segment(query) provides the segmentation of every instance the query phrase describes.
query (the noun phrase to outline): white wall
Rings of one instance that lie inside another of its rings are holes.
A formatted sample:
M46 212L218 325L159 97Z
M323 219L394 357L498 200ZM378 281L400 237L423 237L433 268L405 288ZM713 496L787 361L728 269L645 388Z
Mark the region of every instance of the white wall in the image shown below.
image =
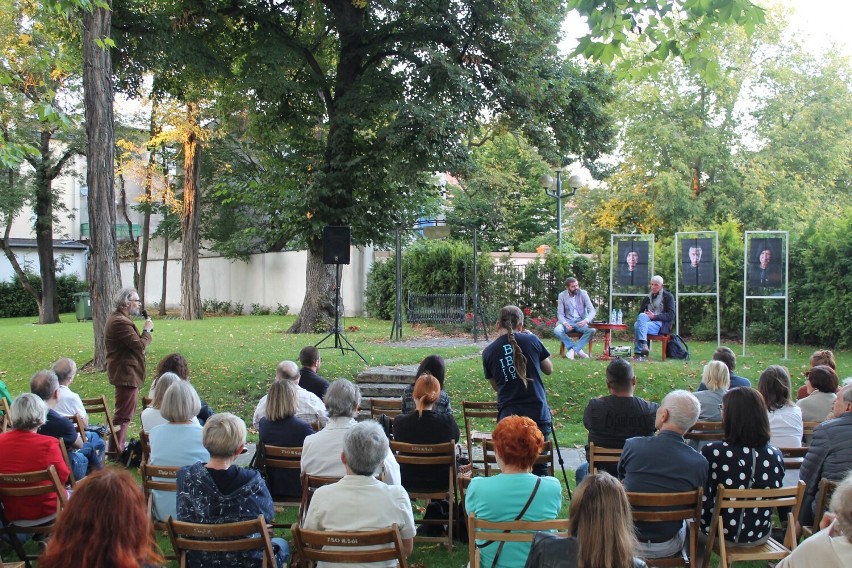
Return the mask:
M86 280L86 250L67 250L54 248L54 259L61 268L57 272L57 276L65 274L75 274L82 280ZM40 264L37 249L34 245L30 248L16 247L12 249L21 267L35 274L40 274ZM4 254L0 254L0 281L8 282L14 279L14 269Z
M253 302L275 309L278 303L290 306L290 313L297 313L301 310L306 288L307 251L252 254L247 262L216 256L199 258L201 295L202 299L215 299L221 301L242 302L246 313ZM351 251L351 264L341 266L342 279L341 284L342 298L346 317L362 316L365 312L365 296L367 276L374 259L373 248L362 249L353 247ZM147 307L159 302L162 291L162 276L163 260L149 260L147 270L145 292ZM180 280L181 263L179 259L169 260L167 269L166 304L168 308L178 308L180 304ZM121 262L122 285L133 285L133 262Z

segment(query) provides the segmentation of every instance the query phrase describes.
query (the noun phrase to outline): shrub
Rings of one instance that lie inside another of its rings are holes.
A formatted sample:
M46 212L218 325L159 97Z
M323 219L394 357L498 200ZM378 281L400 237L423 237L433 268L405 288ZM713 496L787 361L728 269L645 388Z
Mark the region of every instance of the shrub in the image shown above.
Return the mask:
M279 303L277 303L277 307L275 311L275 315L280 316L286 316L289 312L289 305L282 305Z
M0 317L15 317L38 316L38 308L34 298L24 289L17 276L10 282L0 282ZM74 312L75 308L73 293L84 292L88 290L87 282L80 280L77 275L59 275L56 280L56 291L60 313ZM27 274L27 278L35 289L41 291L41 280L39 276L34 274Z

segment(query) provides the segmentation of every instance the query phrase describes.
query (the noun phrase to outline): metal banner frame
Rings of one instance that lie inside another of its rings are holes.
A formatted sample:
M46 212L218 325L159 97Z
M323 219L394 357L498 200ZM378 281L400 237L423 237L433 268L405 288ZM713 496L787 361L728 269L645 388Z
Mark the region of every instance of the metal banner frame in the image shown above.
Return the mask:
M680 333L679 324L679 317L680 313L679 304L679 300L681 296L715 296L716 300L717 342L717 348L720 344L721 335L720 330L720 285L719 262L719 252L718 231L686 231L675 233L675 253L674 257L675 261L675 288L677 295L675 299L676 305L676 315L675 322L677 333ZM681 290L680 281L681 272L680 267L681 240L705 239L710 238L713 240L713 248L715 268L715 292L686 292Z
M789 231L765 230L761 231L744 231L743 293L742 355L746 356L747 303L749 299L777 300L784 299L784 359L788 359L789 309ZM771 245L773 240L782 240L781 246L783 250L783 288L776 271L768 270L773 267L780 268L782 263L771 263L771 256L772 252L781 253ZM757 282L755 270L762 268L757 262L762 262L765 251L770 253L770 258L767 268L761 271L768 274L772 282ZM761 250L753 249L752 243L762 239ZM779 293L767 294L773 290ZM754 254L753 250L759 254Z
M616 249L615 242L631 241L647 243L648 249L648 281L654 274L654 263L655 257L654 252L655 238L654 234L611 234L610 253L609 301L609 309L606 315L607 321L613 308L613 296L632 297L642 297L648 294L648 283L643 284L644 290L640 291L620 292L614 292L614 278L616 275L616 268L618 264L615 260Z

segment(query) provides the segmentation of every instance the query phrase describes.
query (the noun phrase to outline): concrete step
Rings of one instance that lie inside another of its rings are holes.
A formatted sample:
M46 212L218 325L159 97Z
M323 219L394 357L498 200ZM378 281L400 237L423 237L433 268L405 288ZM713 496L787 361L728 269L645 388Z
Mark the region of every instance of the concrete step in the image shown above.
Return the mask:
M416 377L417 365L408 365L410 366L386 367L374 367L361 372L356 378L355 382L362 386L367 383L389 383L414 384Z
M360 383L359 386L362 395L362 399L374 397L381 398L401 398L407 385L406 383ZM362 405L367 406L363 402Z

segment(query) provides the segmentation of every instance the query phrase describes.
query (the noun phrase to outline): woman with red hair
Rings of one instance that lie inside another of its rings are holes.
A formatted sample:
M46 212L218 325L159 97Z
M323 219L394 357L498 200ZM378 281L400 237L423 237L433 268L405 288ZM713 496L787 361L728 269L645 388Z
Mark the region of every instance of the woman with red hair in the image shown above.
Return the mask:
M509 416L499 421L493 433L497 465L502 470L498 476L473 478L468 488L465 503L467 512L475 514L477 518L496 522L517 520L538 521L555 519L561 508L562 500L561 484L556 478L548 476L538 477L532 473L532 466L544 446L544 437L535 421L527 417ZM492 541L477 541L481 556L481 566L493 568L516 568L524 565L530 550L530 542L508 542L502 545Z
M48 542L47 548L38 561L39 568L69 568L108 567L115 568L150 568L163 565L164 561L155 543L153 529L147 511L143 492L128 472L117 468L106 468L89 475L78 484L66 507L60 516Z
M398 415L394 420L393 432L395 441L414 444L433 444L459 441L460 432L451 414L435 411L434 407L441 397L441 385L433 375L425 373L420 375L414 386L413 396L416 406L416 410L407 414ZM441 465L424 466L420 465L400 464L402 484L408 491L425 491L438 490L447 485L448 471L447 466Z

